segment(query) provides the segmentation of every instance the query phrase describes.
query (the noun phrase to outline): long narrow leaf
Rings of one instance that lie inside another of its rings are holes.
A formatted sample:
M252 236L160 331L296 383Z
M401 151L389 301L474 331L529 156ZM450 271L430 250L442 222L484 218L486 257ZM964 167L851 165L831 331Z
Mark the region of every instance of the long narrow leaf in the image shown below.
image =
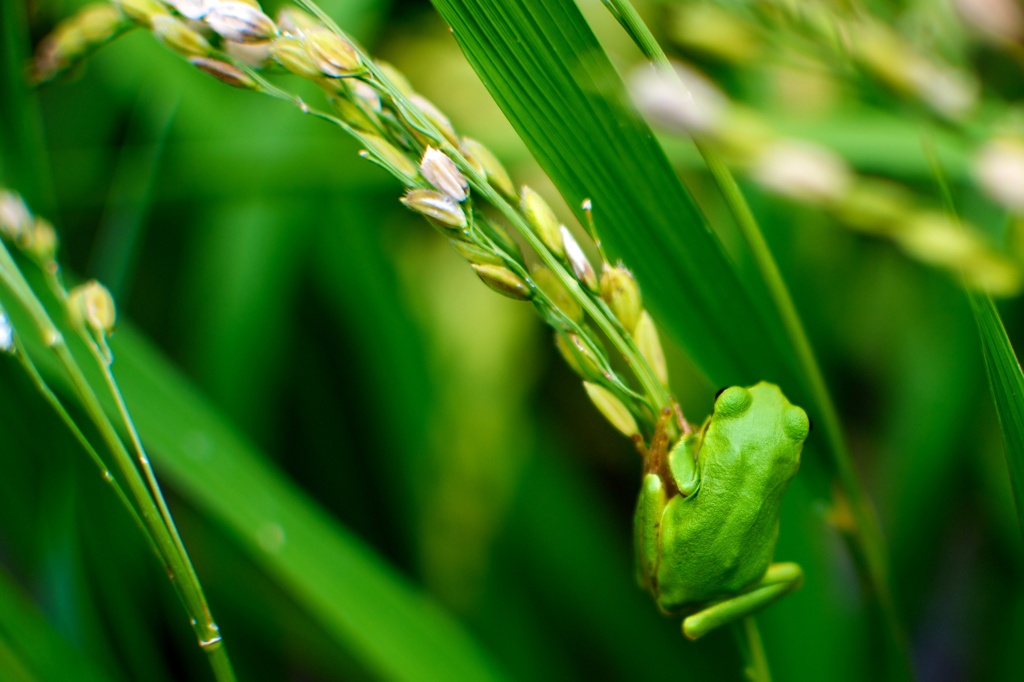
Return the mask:
M92 660L75 648L50 626L5 573L0 570L0 679L29 679L51 682L74 679L84 682L98 682L109 679ZM15 662L23 668L24 677L18 676L13 666Z
M252 554L256 562L269 572L376 676L393 680L426 680L435 679L490 680L499 677L488 660L463 631L439 609L400 580L386 564L337 525L269 465L216 416L217 412L197 395L140 337L122 332L114 352L119 360L118 377L143 438L150 444L158 470L198 508L225 526Z
M662 325L687 348L698 366L716 383L750 382L767 378L793 385L795 358L785 342L780 321L759 310L647 126L628 103L620 79L574 3L527 0L434 0L434 4L451 27L466 55L528 147L571 206L578 210L584 198L592 198L597 226L605 245L636 269L647 301Z
M970 301L979 328L986 368L1004 442L1006 460L1021 529L1024 534L1024 502L1021 497L1024 492L1024 375L994 303L989 297L978 294L970 294Z
M441 679L493 680L501 678L491 661L457 624L426 597L418 593L358 539L348 534L231 428L179 373L138 335L122 327L113 341L117 379L159 475L194 507L233 536L259 565L344 648L378 679L409 681ZM55 384L62 385L58 370L36 343L43 368ZM224 634L230 647L230 632Z

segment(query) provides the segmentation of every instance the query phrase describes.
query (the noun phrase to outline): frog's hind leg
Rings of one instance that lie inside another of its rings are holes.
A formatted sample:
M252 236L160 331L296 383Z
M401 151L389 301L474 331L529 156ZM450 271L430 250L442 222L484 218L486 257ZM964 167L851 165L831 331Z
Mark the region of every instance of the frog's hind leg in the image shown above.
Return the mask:
M750 615L760 610L798 588L802 584L803 578L802 570L796 563L776 563L770 565L762 579L736 596L715 603L685 619L682 626L684 635L688 638L694 640L720 626Z
M657 474L649 473L644 476L634 518L634 528L636 555L637 576L639 584L656 596L658 568L660 557L660 534L662 518L667 501L667 494L661 478Z
M649 446L645 446L642 437L634 435L634 441L643 460L643 479L634 518L634 528L638 584L657 595L657 572L660 553L660 535L661 519L670 494L663 483L668 479L661 476L670 440L667 431L672 415L671 408L664 408L659 415Z

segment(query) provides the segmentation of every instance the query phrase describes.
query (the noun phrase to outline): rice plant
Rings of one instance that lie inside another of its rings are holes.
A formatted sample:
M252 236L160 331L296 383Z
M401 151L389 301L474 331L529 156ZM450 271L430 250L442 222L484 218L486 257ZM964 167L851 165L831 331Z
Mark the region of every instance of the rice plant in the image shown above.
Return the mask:
M0 163L0 326L4 504L0 506L0 667L10 679L613 679L681 674L700 679L1014 678L1020 673L1013 646L1024 621L1020 584L1021 370L1012 349L1021 281L1024 142L1017 106L1024 14L1013 0L920 3L442 0L426 3L121 0L90 3L18 1L4 4Z

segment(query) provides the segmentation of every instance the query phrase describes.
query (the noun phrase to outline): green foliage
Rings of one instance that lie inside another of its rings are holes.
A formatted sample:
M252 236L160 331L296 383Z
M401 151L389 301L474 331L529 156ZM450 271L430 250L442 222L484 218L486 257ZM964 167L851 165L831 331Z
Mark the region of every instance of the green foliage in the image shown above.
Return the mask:
M207 78L139 30L123 36L57 82L33 91L23 85L30 46L83 2L18 2L0 9L0 179L57 225L67 279L98 278L113 290L123 322L112 337L113 372L156 469L240 679L649 679L683 672L694 679L740 679L751 633L738 645L724 632L690 644L635 583L630 526L639 478L632 446L598 416L525 305L495 296L423 221L397 204L401 185L363 160L339 128ZM708 139L732 173L803 325L796 335L738 212L689 140L657 139L629 102L621 83L640 55L600 4L567 2L442 0L429 4L331 0L320 5L344 30L396 66L466 134L484 142L520 181L540 190L564 222L590 197L603 248L633 271L663 337L673 389L689 419L700 422L720 384L775 381L816 420L801 470L783 501L776 561L801 564L804 587L757 616L767 661L779 679L899 678L908 654L921 678L949 671L973 679L1017 679L1024 612L1020 527L1022 379L1012 346L1021 331L1020 299L965 298L949 264L925 249L907 250L898 229L868 231L849 207L781 198L758 179L748 147ZM917 51L977 75L985 105L968 118L944 118L883 75L859 49L862 25L846 14L792 13L788 3L637 3L662 44L711 75L731 99L757 114L754 139L769 129L827 146L873 191L898 191L900 211L940 213L953 201L971 234L1014 263L1020 225L979 188L974 167L980 146L1022 95L1012 58L926 5L870 4ZM208 679L211 675L179 600L138 527L16 357L0 358L0 679ZM33 343L31 356L101 458L104 442L53 353ZM17 264L63 329L67 324L36 265L16 254ZM720 49L703 39L724 27L750 38ZM308 84L271 76L317 107L321 100ZM844 21L857 51L821 37ZM87 377L113 417L117 415L99 373ZM531 155L569 206L556 205ZM951 185L938 192L930 179L939 163ZM827 394L816 387L807 363L820 368ZM837 422L821 417L834 401ZM750 132L738 116L729 130Z
M991 299L978 295L972 295L971 304L978 326L981 337L987 373L1004 442L1006 461L1022 533L1024 533L1024 505L1022 501L1024 486L1024 375L994 303Z
M621 81L573 3L503 3L500 8L491 3L439 0L435 4L476 69L534 156L581 220L583 199L592 199L597 229L612 255L628 264L645 262L636 274L659 320L684 346L714 384L751 383L762 377L781 382L793 376L786 369L793 353L782 341L781 323L758 309L704 219L645 124L628 105ZM753 349L743 341L753 336L766 341Z
M0 655L0 667L4 672L5 678L13 680L30 680L37 679L49 681L76 679L92 682L99 682L110 679L99 670L90 659L70 645L20 592L9 576L4 575L0 577Z

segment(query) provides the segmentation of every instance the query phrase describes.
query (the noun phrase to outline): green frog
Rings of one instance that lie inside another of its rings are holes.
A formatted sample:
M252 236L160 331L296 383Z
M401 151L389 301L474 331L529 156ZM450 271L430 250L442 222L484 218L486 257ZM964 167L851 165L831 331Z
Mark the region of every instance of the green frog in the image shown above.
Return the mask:
M649 450L644 451L644 475L635 515L635 534L639 581L653 596L664 613L685 615L683 633L695 640L713 629L756 612L798 588L802 582L802 569L794 563L771 563L779 531L779 516L782 496L799 467L801 450L812 426L804 410L791 404L776 385L762 382L748 388L731 387L718 392L712 414L698 431L686 432L670 451L662 418Z

